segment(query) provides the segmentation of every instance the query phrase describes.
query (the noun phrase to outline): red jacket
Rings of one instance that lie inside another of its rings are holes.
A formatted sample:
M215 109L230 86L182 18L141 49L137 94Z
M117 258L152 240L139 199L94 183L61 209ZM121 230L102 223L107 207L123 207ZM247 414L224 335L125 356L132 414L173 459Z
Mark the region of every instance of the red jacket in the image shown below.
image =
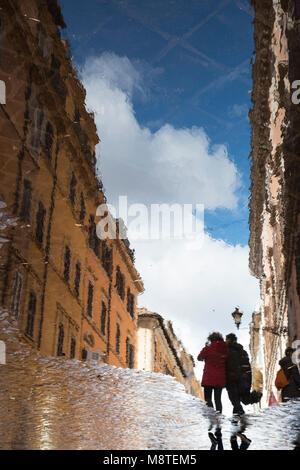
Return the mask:
M225 387L226 385L226 379L225 364L228 353L226 343L223 341L214 341L209 345L203 348L198 356L198 360L205 360L205 365L202 380L202 386Z

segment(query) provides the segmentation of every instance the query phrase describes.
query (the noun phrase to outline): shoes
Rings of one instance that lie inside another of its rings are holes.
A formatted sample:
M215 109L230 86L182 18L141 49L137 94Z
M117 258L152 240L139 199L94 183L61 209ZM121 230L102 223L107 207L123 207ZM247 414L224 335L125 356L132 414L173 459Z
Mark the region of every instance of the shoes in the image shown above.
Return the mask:
M244 442L248 444L251 444L252 441L248 438L247 438L245 434L239 433L235 434Z
M257 391L253 391L251 394L251 404L259 403L260 402L263 395L262 393Z
M208 435L211 441L212 445L211 450L215 450L218 442L216 438L212 432L209 432Z

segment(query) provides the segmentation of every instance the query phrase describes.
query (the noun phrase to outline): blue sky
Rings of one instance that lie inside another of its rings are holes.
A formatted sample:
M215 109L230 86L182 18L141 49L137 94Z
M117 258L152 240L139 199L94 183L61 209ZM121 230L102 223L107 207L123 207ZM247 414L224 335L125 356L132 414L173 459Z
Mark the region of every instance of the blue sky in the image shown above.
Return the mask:
M150 1L142 0L121 1L117 0L61 0L67 28L62 34L70 41L74 62L82 68L87 57L100 55L108 51L122 57L126 56L143 75L145 92L137 90L133 93L132 100L137 120L141 126L146 126L154 132L166 122L177 128L202 127L214 145L223 144L227 146L229 158L234 161L242 178L242 185L237 192L239 199L238 208L234 210L218 209L205 211L206 231L216 238L222 238L230 243L246 245L248 241L248 206L250 164L248 158L250 150L250 128L247 114L250 106L251 74L250 62L253 50L252 13L246 0L163 0Z
M144 280L145 292L139 299L139 306L147 308L174 322L175 331L183 341L189 352L196 356L210 331L218 330L225 334L235 330L231 314L237 304L244 313L240 339L246 346L249 340L247 326L259 300L258 282L249 274L248 259L248 204L250 180L250 127L248 119L252 84L250 63L253 51L253 37L252 14L247 0L90 0L60 0L67 27L62 33L70 42L73 59L87 92L86 102L88 109L95 112L95 119L101 142L96 153L109 203L119 195L128 195L129 201L148 204L159 202L205 204L205 233L203 245L148 240L133 243L136 253L136 265Z

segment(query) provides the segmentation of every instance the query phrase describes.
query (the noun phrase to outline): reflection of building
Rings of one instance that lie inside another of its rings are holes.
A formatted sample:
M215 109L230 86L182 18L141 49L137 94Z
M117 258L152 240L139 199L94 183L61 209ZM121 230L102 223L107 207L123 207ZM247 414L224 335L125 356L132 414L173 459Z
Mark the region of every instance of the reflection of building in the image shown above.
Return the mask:
M252 378L252 388L257 391L263 392L264 386L264 362L263 343L263 339L261 327L261 313L253 313L252 317L252 321L250 324L250 344L249 346L251 358ZM258 406L264 405L261 401Z
M144 308L138 309L138 338L137 343L138 347L137 364L137 368L143 370L166 374L174 376L177 380L185 386L187 392L202 398L202 389L194 374L194 361L191 355L187 354L173 331L171 322L165 322L163 318L157 313L151 312Z
M300 5L298 1L253 0L255 16L255 63L253 67L253 91L252 95L253 109L250 113L252 128L252 155L250 218L250 267L253 274L261 281L261 328L265 358L265 386L267 393L267 399L275 392L274 381L279 359L283 356L286 345L300 338L300 207L299 203L300 173L300 142L299 138L300 118L300 107L293 97L295 89L294 82L299 79L300 61L300 35L299 31Z
M144 288L134 265L133 253L127 240L100 241L96 234L96 209L105 199L101 183L96 177L95 146L98 142L93 116L85 110L85 92L73 69L67 43L61 39L58 26L65 27L60 10L55 0L49 2L8 0L1 9L1 63L0 78L6 82L6 104L0 107L1 131L0 137L1 153L1 175L0 200L6 204L6 213L16 218L17 226L6 229L5 235L8 240L2 248L0 288L1 302L17 320L25 338L44 354L81 358L87 357L102 358L112 365L133 367L136 336L136 298Z

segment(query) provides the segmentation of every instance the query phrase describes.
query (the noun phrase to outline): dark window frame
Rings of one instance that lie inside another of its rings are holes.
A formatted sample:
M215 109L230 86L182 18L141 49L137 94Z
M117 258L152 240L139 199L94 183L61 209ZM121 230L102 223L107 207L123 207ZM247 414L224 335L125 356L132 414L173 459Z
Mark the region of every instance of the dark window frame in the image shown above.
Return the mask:
M75 271L74 286L74 290L76 294L77 297L79 297L79 293L81 277L81 265L80 261L77 261L75 267Z
M116 328L116 339L115 337L116 343L116 352L119 356L120 352L121 335L121 331L119 323L117 323Z
M70 359L74 359L76 354L76 340L72 335L70 345Z
M18 272L20 271L16 270L14 276L12 291L11 300L11 307L10 309L13 316L17 319L18 319L19 315L22 291L23 283L23 276Z
M59 332L58 331L57 349L57 356L64 356L63 350L65 333L64 332L64 327L63 323L60 323L58 328Z
M41 246L42 246L44 238L44 230L46 215L46 210L43 203L39 201L38 209L36 215L36 229L35 234L37 243Z
M93 304L94 290L94 286L92 282L90 281L89 280L88 287L88 292L87 305L87 309L86 311L87 315L91 318L93 317Z
M74 207L76 200L76 194L77 180L75 176L74 172L72 172L71 181L70 179L69 195L69 199L73 207Z
M31 290L29 294L29 298L27 312L27 319L25 331L26 335L32 339L33 339L34 335L34 326L36 314L36 306L37 300L35 292Z
M69 281L70 277L70 273L71 255L71 251L69 245L65 245L64 260L64 277L65 281Z
M31 214L32 196L33 190L31 181L24 179L23 184L23 192L21 204L20 215L21 220L28 224L30 224L31 218Z
M100 328L101 332L105 337L106 331L106 325L107 309L106 305L104 301L102 301L102 307L100 321Z

